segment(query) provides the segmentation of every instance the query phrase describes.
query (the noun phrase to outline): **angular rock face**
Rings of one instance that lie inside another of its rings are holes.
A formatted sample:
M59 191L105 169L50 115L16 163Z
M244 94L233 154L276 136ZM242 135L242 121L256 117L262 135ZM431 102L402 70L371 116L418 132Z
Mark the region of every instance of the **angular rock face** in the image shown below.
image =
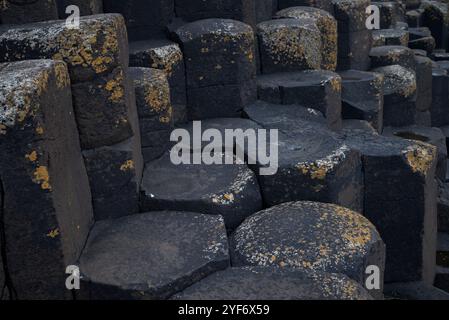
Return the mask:
M173 112L170 97L170 88L165 73L160 70L148 68L130 68L130 77L133 79L136 92L136 100L140 127L142 146L142 151L145 163L161 156L169 148L170 136L173 126Z
M166 74L170 87L170 92L171 102L173 106L173 119L175 124L183 123L187 121L187 117L186 104L187 104L184 61L183 54L178 44L165 40L152 40L148 41L130 42L130 66L135 67L153 68L163 70Z
M322 46L321 33L313 19L308 19L278 19L264 22L257 25L257 35L259 44L262 73L268 74L278 72L307 70L320 68L322 63L321 50Z
M371 70L377 73L383 74L384 78L384 126L406 126L414 124L417 112L416 107L416 92L417 88L416 79L416 74L413 70L397 65L389 65L391 66L382 67Z
M99 300L131 300L165 299L182 290L214 272L225 269L229 266L228 243L223 219L219 216L205 215L195 213L163 211L137 215L114 220L107 220L96 223L90 234L87 244L80 259L80 267L82 278L80 298Z
M423 14L422 20L423 25L429 28L432 34L436 41L436 48L448 49L448 39L447 41L449 22L449 13L448 4L443 2L435 1L423 1L421 6L424 11Z
M279 9L283 9L298 6L307 6L314 7L325 10L331 13L333 12L332 3L332 1L324 0L278 0L278 3Z
M281 268L288 268L345 274L365 286L367 266L376 266L380 271L382 279L385 260L385 246L374 226L366 219L360 215L347 209L335 205L310 202L294 202L280 205L260 212L247 219L236 231L231 240L231 256L233 266L275 266ZM371 294L377 297L382 296L382 287L378 290L372 290Z
M380 10L380 28L383 29L388 29L395 26L398 21L398 15L397 17L398 9L398 3L393 1L379 1L381 2L376 1L372 1L371 3L372 5L376 5Z
M9 289L14 291L19 299L62 299L70 297L70 292L64 287L66 266L76 263L83 247L93 220L90 192L86 172L81 155L78 135L71 101L70 82L66 65L61 62L54 62L50 60L37 60L13 63L0 64L0 144L3 151L0 160L0 173L2 206L1 213L2 254L6 254L8 267Z
M433 89L432 92L431 118L432 126L445 126L449 125L449 119L448 108L449 98L447 94L449 87L449 77L448 73L445 69L439 68L434 68L432 72Z
M27 3L23 3L16 1L3 1L0 4L0 21L5 24L20 24L38 22L48 20L53 20L58 19L58 15L57 0L38 0Z
M82 17L80 21L80 30L67 29L64 21L53 21L9 28L0 29L0 59L4 61L45 58L65 61L68 67L72 84L72 92L75 114L82 148L87 161L96 161L87 163L88 174L91 183L96 184L100 181L114 181L116 177L111 167L121 167L123 158L134 163L136 169L141 161L141 154L137 154L135 144L140 145L140 134L133 90L128 75L128 53L126 29L123 18L116 14ZM111 191L119 189L103 187L102 191L97 193L98 187L92 186L95 212L102 217L110 208L107 202L114 203L114 197L124 199ZM120 156L115 151L106 155L102 150L119 148ZM134 140L123 154L122 146L130 139ZM126 201L133 202L137 209L137 190L135 195ZM139 185L138 169L133 180ZM126 215L136 211L120 213ZM107 193L109 200L104 200ZM100 167L105 170L100 172Z
M352 70L339 73L342 79L342 117L345 119L356 119L368 121L378 132L382 132L383 128L384 88L384 78L382 74L369 72L365 72Z
M130 39L134 41L155 38L164 38L165 32L165 28L171 21L174 17L174 0L133 0L127 1L103 0L104 13L119 13L123 15L125 19Z
M182 26L176 30L176 37L182 48L185 60L188 103L188 115L190 120L194 120L221 117L239 117L244 106L255 100L256 92L255 78L256 74L256 65L254 39L254 35L251 27L238 21L222 19L207 19L198 21Z
M56 0L58 4L59 14L59 18L65 18L69 15L66 14L66 7L73 5L77 5L80 11L80 15L83 16L99 14L103 13L103 0Z
M372 68L385 67L383 66L399 65L405 68L415 70L415 66L414 52L410 49L406 47L402 46L382 46L380 47L376 47L371 50L370 55Z
M258 99L275 104L282 104L287 105L296 104L308 108L314 109L324 114L327 120L328 126L331 129L337 131L341 128L341 77L337 74L329 71L311 70L311 71L280 73L269 75L258 76Z
M386 282L416 281L423 280L429 284L434 275L435 266L436 230L437 226L436 215L436 192L435 173L437 162L437 152L435 147L422 142L413 142L396 138L390 138L374 135L370 131L345 129L346 141L349 147L359 150L362 154L365 193L364 200L364 214L378 229L387 247L387 254L385 278Z
M334 15L338 23L338 70L356 69L364 71L369 68L369 54L372 44L372 31L366 28L366 23L368 16L365 9L371 4L371 0L334 0L332 3L335 14Z
M373 47L384 46L391 46L389 45L398 46L408 46L409 42L409 35L408 31L395 29L383 29L379 30L373 30Z
M262 200L256 176L246 165L232 165L228 164L214 165L173 165L170 158L167 154L160 159L153 162L147 163L142 184L142 210L184 210L198 212L205 214L218 214L224 217L227 229L234 230L245 218L262 209Z
M372 298L361 285L343 275L337 274L329 274L317 272L302 272L291 270L287 270L269 267L246 267L242 268L235 268L229 269L215 273L173 297L176 300L290 300L371 300Z
M322 60L321 69L335 71L337 64L338 35L337 22L333 16L326 11L318 9L306 7L291 7L277 12L276 17L281 18L292 18L307 22L308 19L313 20L320 31L321 35L321 44L322 46L320 51Z

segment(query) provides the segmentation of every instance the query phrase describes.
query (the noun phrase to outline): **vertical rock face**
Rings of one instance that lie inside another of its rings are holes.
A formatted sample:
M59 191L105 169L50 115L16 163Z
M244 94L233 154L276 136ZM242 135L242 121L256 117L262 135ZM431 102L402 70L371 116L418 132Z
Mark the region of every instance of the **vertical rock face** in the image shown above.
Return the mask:
M164 38L165 28L171 21L174 16L174 0L133 0L127 1L105 0L103 2L103 8L105 13L119 13L124 16L128 30L129 35L131 40L142 40L156 37L159 38Z
M58 19L58 15L57 0L39 0L26 2L3 0L5 1L0 2L0 21L5 24L20 24L38 22L48 20L53 20Z
M59 18L64 18L68 16L66 13L66 8L71 5L77 5L80 10L80 15L84 16L89 15L99 14L103 12L103 0L56 0L58 4L59 14Z
M424 10L422 20L423 25L429 28L436 42L436 47L442 49L448 49L448 42L449 14L449 9L448 4L443 2L437 1L423 1L421 7Z
M198 21L182 26L175 31L177 40L180 44L183 51L186 69L186 74L188 105L188 116L192 120L221 117L239 117L244 106L255 100L256 94L256 86L255 82L256 70L254 35L251 27L239 21L220 19L207 19Z
M159 157L168 150L170 142L170 135L173 128L172 106L170 100L170 90L166 75L162 70L147 68L130 68L130 75L133 80L136 93L136 100L140 127L142 146L142 151L145 163Z
M365 190L364 205L364 214L377 228L387 247L385 281L390 282L413 281L423 280L429 283L433 280L435 269L436 231L437 226L436 215L436 191L435 173L437 162L436 148L423 142L413 142L396 138L389 138L376 135L365 130L345 130L347 144L352 148L358 149L362 154Z
M128 61L129 57L126 30L123 18L116 14L82 17L80 21L80 30L67 29L64 21L53 21L2 29L0 31L0 60L7 61L28 59L51 58L66 62L68 67L72 84L72 92L75 115L78 127L82 150L86 159L87 169L92 188L95 212L101 217L110 209L110 205L119 199L126 200L123 196L126 192L119 195L121 182L114 182L117 178L112 167L119 170L126 160L133 162L133 169L138 167L141 162L140 145L140 136L134 94L128 75ZM136 169L134 177L128 176L130 181L135 181L135 191L127 204L136 209L130 212L122 211L121 215L137 212L137 187L140 183L139 170ZM110 183L109 187L95 187L100 183ZM120 206L116 206L112 216L116 216ZM134 170L127 170L127 174L134 173Z
M36 60L14 63L0 64L0 145L3 151L0 157L0 179L2 183L2 233L6 236L2 244L2 249L6 254L11 284L19 299L63 299L71 294L65 287L65 268L76 262L84 245L93 220L90 193L85 169L81 155L78 135L71 100L70 81L65 63L46 60Z
M447 70L440 68L434 68L432 72L433 85L432 98L431 114L432 122L432 126L445 126L449 125L449 117L448 108L449 98L447 94L449 87L449 76Z

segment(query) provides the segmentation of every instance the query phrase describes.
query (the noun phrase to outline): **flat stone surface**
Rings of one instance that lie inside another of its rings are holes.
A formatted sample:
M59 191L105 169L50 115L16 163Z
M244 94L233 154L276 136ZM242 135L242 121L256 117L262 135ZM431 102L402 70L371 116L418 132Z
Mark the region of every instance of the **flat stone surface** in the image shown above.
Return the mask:
M246 165L234 165L230 164L210 165L203 164L199 165L173 165L168 154L159 159L146 164L141 190L141 209L146 210L184 210L214 215L219 214L223 216L228 229L233 230L246 218L252 214L262 209L262 200L256 176Z
M178 300L288 300L371 300L372 298L363 287L354 281L343 275L337 274L329 274L317 272L302 272L291 270L287 270L269 267L245 267L243 268L232 268L215 273L174 296L173 299Z
M95 300L126 299L164 299L190 286L196 282L214 272L225 269L229 266L228 246L225 227L221 216L203 215L194 213L165 211L147 213L119 219L97 222L91 232L87 243L80 260L80 268L83 279L81 286L85 290L82 294Z
M233 266L276 266L280 268L292 268L300 270L311 270L345 274L362 284L365 283L365 270L371 264L379 267L383 276L383 271L385 260L385 246L374 226L364 217L350 210L335 205L310 202L293 202L279 205L255 214L246 220L234 233L231 240L231 254ZM382 290L376 293L375 290L371 293L377 296L382 295Z

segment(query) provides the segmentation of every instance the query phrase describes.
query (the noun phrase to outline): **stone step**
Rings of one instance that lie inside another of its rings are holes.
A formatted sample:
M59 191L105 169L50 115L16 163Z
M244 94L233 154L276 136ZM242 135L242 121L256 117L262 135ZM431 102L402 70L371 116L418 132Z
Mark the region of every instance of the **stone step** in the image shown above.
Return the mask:
M258 212L249 218L236 230L231 239L231 257L233 266L274 266L280 268L291 268L299 270L309 270L344 274L364 285L367 278L366 270L370 266L376 266L379 273L379 287L383 285L383 274L385 259L385 246L376 229L366 218L348 209L330 204L310 202L289 202ZM382 286L378 290L370 290L371 294L377 298L382 297Z
M269 267L244 267L242 268L231 268L224 271L219 271L200 281L182 292L175 295L172 299L177 300L278 300L371 300L372 298L366 290L360 285L346 276L339 274L329 274L318 272L303 272L292 270Z
M95 223L79 262L80 271L82 279L81 290L77 293L80 299L107 300L132 300L165 299L182 290L214 272L225 269L229 266L228 242L223 218L219 216L206 215L184 212L163 211L147 213L113 220L106 220Z

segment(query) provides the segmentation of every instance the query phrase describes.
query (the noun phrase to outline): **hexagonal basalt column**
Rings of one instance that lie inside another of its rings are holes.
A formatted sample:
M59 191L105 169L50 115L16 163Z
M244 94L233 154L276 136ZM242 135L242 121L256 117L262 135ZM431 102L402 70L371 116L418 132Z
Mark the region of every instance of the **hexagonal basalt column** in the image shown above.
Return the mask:
M304 272L292 270L286 270L273 267L245 267L241 268L232 268L215 273L174 296L173 300L288 300L371 300L372 298L368 293L361 285L344 275L338 274L330 274L318 272Z
M148 213L112 220L107 220L96 223L90 234L89 238L80 260L80 270L82 277L81 290L76 293L83 299L106 300L132 300L165 299L178 292L190 286L199 280L217 271L225 269L229 266L228 242L222 217L218 216L203 215L195 213L166 211Z
M255 83L256 69L254 35L251 27L239 21L220 19L208 19L198 21L182 26L175 31L177 40L181 46L185 58L189 118L193 120L220 117L239 117L243 107L254 100L256 95L256 87Z
M1 224L2 242L2 255L6 253L8 287L18 295L10 298L29 299L71 299L71 293L64 287L66 267L75 263L81 252L93 221L90 189L81 153L71 98L70 81L65 63L48 60L34 60L30 61L0 64L0 144L2 151L0 158Z
M448 4L443 2L437 1L423 1L421 7L424 11L422 15L422 25L427 27L431 30L432 36L436 39L436 48L448 49L448 43L447 36L448 38L449 18L449 8Z
M384 83L384 78L382 74L376 73L350 70L339 73L342 78L342 115L344 119L356 119L368 121L378 132L382 132L383 128L383 119L384 97L383 87Z
M362 154L365 193L364 200L364 215L377 227L387 247L387 253L385 277L387 282L424 281L431 284L435 273L436 231L437 225L436 201L437 191L435 179L435 173L437 162L437 152L435 147L425 143L381 136L362 130L344 130L347 137L345 141L349 147L359 150Z
M185 71L183 54L178 44L167 40L151 40L130 43L130 67L156 68L165 71L170 87L170 95L173 108L173 118L175 124L183 123L187 121L187 117L186 104L187 104L186 89Z
M283 9L298 6L306 6L313 7L325 10L331 13L333 12L332 2L329 0L277 0L278 2L279 9Z
M170 135L173 128L172 107L170 100L170 90L166 75L162 70L147 68L130 68L130 75L134 82L134 86L136 91L136 99L139 121L141 135L142 151L145 163L159 157L168 150L170 143Z
M209 165L205 164L190 165L184 164L174 166L168 154L161 158L146 164L141 190L141 206L143 210L184 210L216 215L220 214L224 217L227 229L234 230L245 218L262 209L262 200L256 176L246 165L220 164Z
M380 46L372 49L370 53L371 63L372 68L374 68L392 65L399 65L403 67L415 70L416 64L415 66L414 52L409 48L402 46Z
M300 20L306 19L312 19L316 24L321 33L322 51L321 49L322 61L321 68L327 70L335 71L337 64L338 35L337 26L337 22L333 16L326 11L314 8L306 7L291 7L277 12L276 17L281 18L292 18Z
M366 23L368 16L365 9L371 4L371 0L333 0L332 2L335 14L334 15L338 23L338 70L345 70L349 69L366 70L369 68L370 61L368 56L372 45L372 31L366 28Z
M280 73L260 76L258 78L258 99L276 104L283 104L288 105L295 104L320 111L326 117L329 128L333 130L339 130L341 127L341 77L337 74L329 71L321 70L313 71L309 70L298 72Z
M257 33L259 44L261 65L262 73L268 74L277 72L306 70L313 69L320 69L322 62L322 56L321 52L322 46L321 33L314 20L308 19L299 20L295 19L278 19L264 22L257 25Z
M331 204L308 202L292 202L279 205L255 214L246 220L236 231L231 240L231 257L233 266L272 266L302 270L320 271L345 274L364 286L367 276L366 271L369 266L376 266L380 272L381 286L383 285L383 274L385 259L385 246L375 227L365 218L359 214L347 209ZM378 297L382 296L382 289L370 291L372 295Z
M371 70L374 72L384 74L384 126L406 126L414 124L417 113L416 102L416 89L417 91L416 75L414 71L398 65L392 65Z
M396 29L383 29L379 30L373 30L373 47L394 45L397 46L408 46L409 40L409 35L408 31L404 30Z

